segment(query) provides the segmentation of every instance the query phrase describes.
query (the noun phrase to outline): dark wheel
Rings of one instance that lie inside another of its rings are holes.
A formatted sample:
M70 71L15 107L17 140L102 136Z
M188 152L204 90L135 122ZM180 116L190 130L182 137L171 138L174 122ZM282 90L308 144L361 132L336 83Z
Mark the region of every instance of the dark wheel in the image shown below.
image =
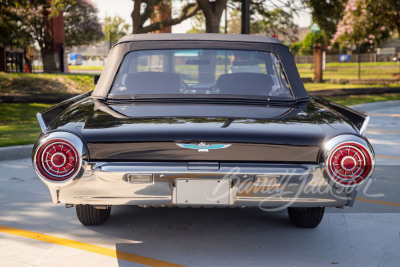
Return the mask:
M105 209L97 209L92 205L76 205L76 213L79 220L83 225L100 225L106 221L107 221L110 216L111 207L109 207Z
M290 221L296 225L296 226L304 228L313 228L317 227L320 223L323 217L325 209L325 207L315 207L313 208L288 208L288 212Z

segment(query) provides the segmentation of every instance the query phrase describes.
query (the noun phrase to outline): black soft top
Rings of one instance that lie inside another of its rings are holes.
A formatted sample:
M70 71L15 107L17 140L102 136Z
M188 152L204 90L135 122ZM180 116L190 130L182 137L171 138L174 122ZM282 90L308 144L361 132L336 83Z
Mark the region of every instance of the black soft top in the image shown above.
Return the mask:
M278 40L272 37L253 35L229 34L135 34L123 36L112 48L108 56L107 61L100 78L92 95L93 98L106 98L112 86L116 74L126 54L132 51L159 49L231 49L246 50L265 51L274 53L279 59L286 74L295 100L305 99L309 98L301 80L292 54L289 49Z
M201 33L199 34L168 34L163 33L159 34L133 34L127 35L123 37L118 41L116 45L120 43L128 42L143 41L216 41L239 42L245 42L268 43L281 44L281 42L275 38L266 36L256 35L232 34Z

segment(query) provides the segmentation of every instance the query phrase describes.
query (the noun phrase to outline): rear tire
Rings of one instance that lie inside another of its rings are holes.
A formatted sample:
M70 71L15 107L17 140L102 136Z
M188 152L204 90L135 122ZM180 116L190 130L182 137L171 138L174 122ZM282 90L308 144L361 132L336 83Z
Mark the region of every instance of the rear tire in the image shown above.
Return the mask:
M79 220L83 225L100 225L109 219L111 210L111 206L105 209L95 209L93 205L76 205L76 213Z
M288 212L290 221L297 226L303 228L313 228L317 227L320 223L323 217L325 209L325 207L316 207L312 208L288 208Z

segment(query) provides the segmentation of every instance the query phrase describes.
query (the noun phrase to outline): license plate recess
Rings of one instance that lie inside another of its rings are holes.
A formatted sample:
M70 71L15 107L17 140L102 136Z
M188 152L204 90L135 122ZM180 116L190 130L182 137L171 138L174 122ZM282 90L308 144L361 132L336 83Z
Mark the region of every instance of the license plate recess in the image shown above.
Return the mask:
M176 203L179 204L210 205L225 205L229 204L231 187L231 180L227 179L220 180L216 179L176 179Z

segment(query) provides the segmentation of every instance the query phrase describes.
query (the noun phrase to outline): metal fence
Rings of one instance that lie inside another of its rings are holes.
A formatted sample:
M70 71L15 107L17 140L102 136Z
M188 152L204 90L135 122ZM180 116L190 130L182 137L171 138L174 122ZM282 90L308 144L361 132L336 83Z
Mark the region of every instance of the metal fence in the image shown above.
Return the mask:
M400 80L400 61L393 62L393 58L399 56L396 54L379 54L375 53L347 54L325 52L322 58L323 62L323 79L326 80ZM314 72L313 55L295 55L295 60L301 77L314 79Z
M12 52L6 51L6 71L9 72L23 72L24 70L24 53L22 52Z

